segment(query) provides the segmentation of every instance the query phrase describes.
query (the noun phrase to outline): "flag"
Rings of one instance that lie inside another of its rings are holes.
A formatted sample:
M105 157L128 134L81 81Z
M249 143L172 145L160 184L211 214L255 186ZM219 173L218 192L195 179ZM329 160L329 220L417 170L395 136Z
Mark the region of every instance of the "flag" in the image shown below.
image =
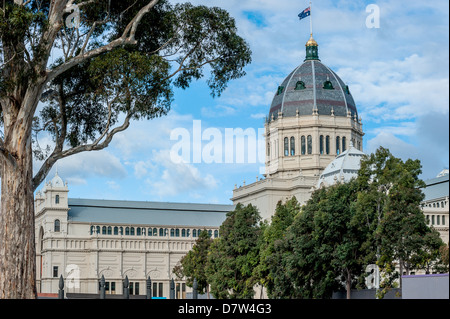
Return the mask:
M310 16L310 7L307 7L306 9L301 12L298 16L300 20L309 16Z

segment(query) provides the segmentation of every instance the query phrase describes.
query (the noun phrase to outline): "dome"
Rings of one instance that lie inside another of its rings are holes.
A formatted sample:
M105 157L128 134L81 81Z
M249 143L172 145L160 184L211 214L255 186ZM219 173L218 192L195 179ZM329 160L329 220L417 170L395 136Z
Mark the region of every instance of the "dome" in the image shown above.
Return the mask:
M51 181L51 186L54 187L63 187L65 186L63 181L60 176L59 178L59 176L57 172Z
M274 97L270 108L268 120L277 119L279 111L285 117L292 117L297 115L311 115L316 112L320 115L330 115L346 117L348 112L358 120L358 115L355 103L347 85L341 79L337 74L321 62L318 57L318 44L311 36L306 45L306 58L303 63L293 70L280 85Z
M353 147L351 142L349 149L345 151L341 154L336 157L323 171L320 176L317 184L317 188L330 186L338 182L348 182L352 178L357 176L360 166L361 158L366 154Z

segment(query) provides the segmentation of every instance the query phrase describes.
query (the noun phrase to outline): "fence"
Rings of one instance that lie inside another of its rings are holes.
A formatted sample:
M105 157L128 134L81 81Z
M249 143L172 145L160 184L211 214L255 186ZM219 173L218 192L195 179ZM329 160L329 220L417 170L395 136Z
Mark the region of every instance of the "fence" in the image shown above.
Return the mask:
M134 295L130 296L129 291L129 283L128 276L126 276L123 282L123 295L116 295L106 294L105 283L105 279L103 275L100 280L100 293L97 294L93 293L67 293L65 297L64 288L64 280L61 274L59 281L58 299L122 299L153 299L152 294L152 284L150 276L146 279L146 295ZM198 286L197 281L194 277L193 286L192 299L198 299ZM170 290L169 299L175 299L175 284L173 278L170 282Z

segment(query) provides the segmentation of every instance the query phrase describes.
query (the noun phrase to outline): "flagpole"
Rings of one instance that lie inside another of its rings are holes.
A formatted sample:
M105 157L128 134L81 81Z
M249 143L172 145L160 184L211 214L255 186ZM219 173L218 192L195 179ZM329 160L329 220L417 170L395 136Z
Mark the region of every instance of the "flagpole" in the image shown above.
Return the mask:
M312 24L312 1L310 1L310 31L311 37L313 33Z

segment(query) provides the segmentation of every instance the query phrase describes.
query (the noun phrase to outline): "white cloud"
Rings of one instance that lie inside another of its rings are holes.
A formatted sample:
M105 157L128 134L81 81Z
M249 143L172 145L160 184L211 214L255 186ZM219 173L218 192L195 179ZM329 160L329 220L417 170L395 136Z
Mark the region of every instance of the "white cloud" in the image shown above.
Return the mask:
M169 150L161 150L159 151L155 151L151 161L153 165L152 178L147 178L146 182L152 190L152 193L156 193L161 198L169 197L177 195L181 193L191 193L193 194L198 191L207 191L216 188L219 183L211 174L203 174L193 165L185 163L176 163L172 162Z

